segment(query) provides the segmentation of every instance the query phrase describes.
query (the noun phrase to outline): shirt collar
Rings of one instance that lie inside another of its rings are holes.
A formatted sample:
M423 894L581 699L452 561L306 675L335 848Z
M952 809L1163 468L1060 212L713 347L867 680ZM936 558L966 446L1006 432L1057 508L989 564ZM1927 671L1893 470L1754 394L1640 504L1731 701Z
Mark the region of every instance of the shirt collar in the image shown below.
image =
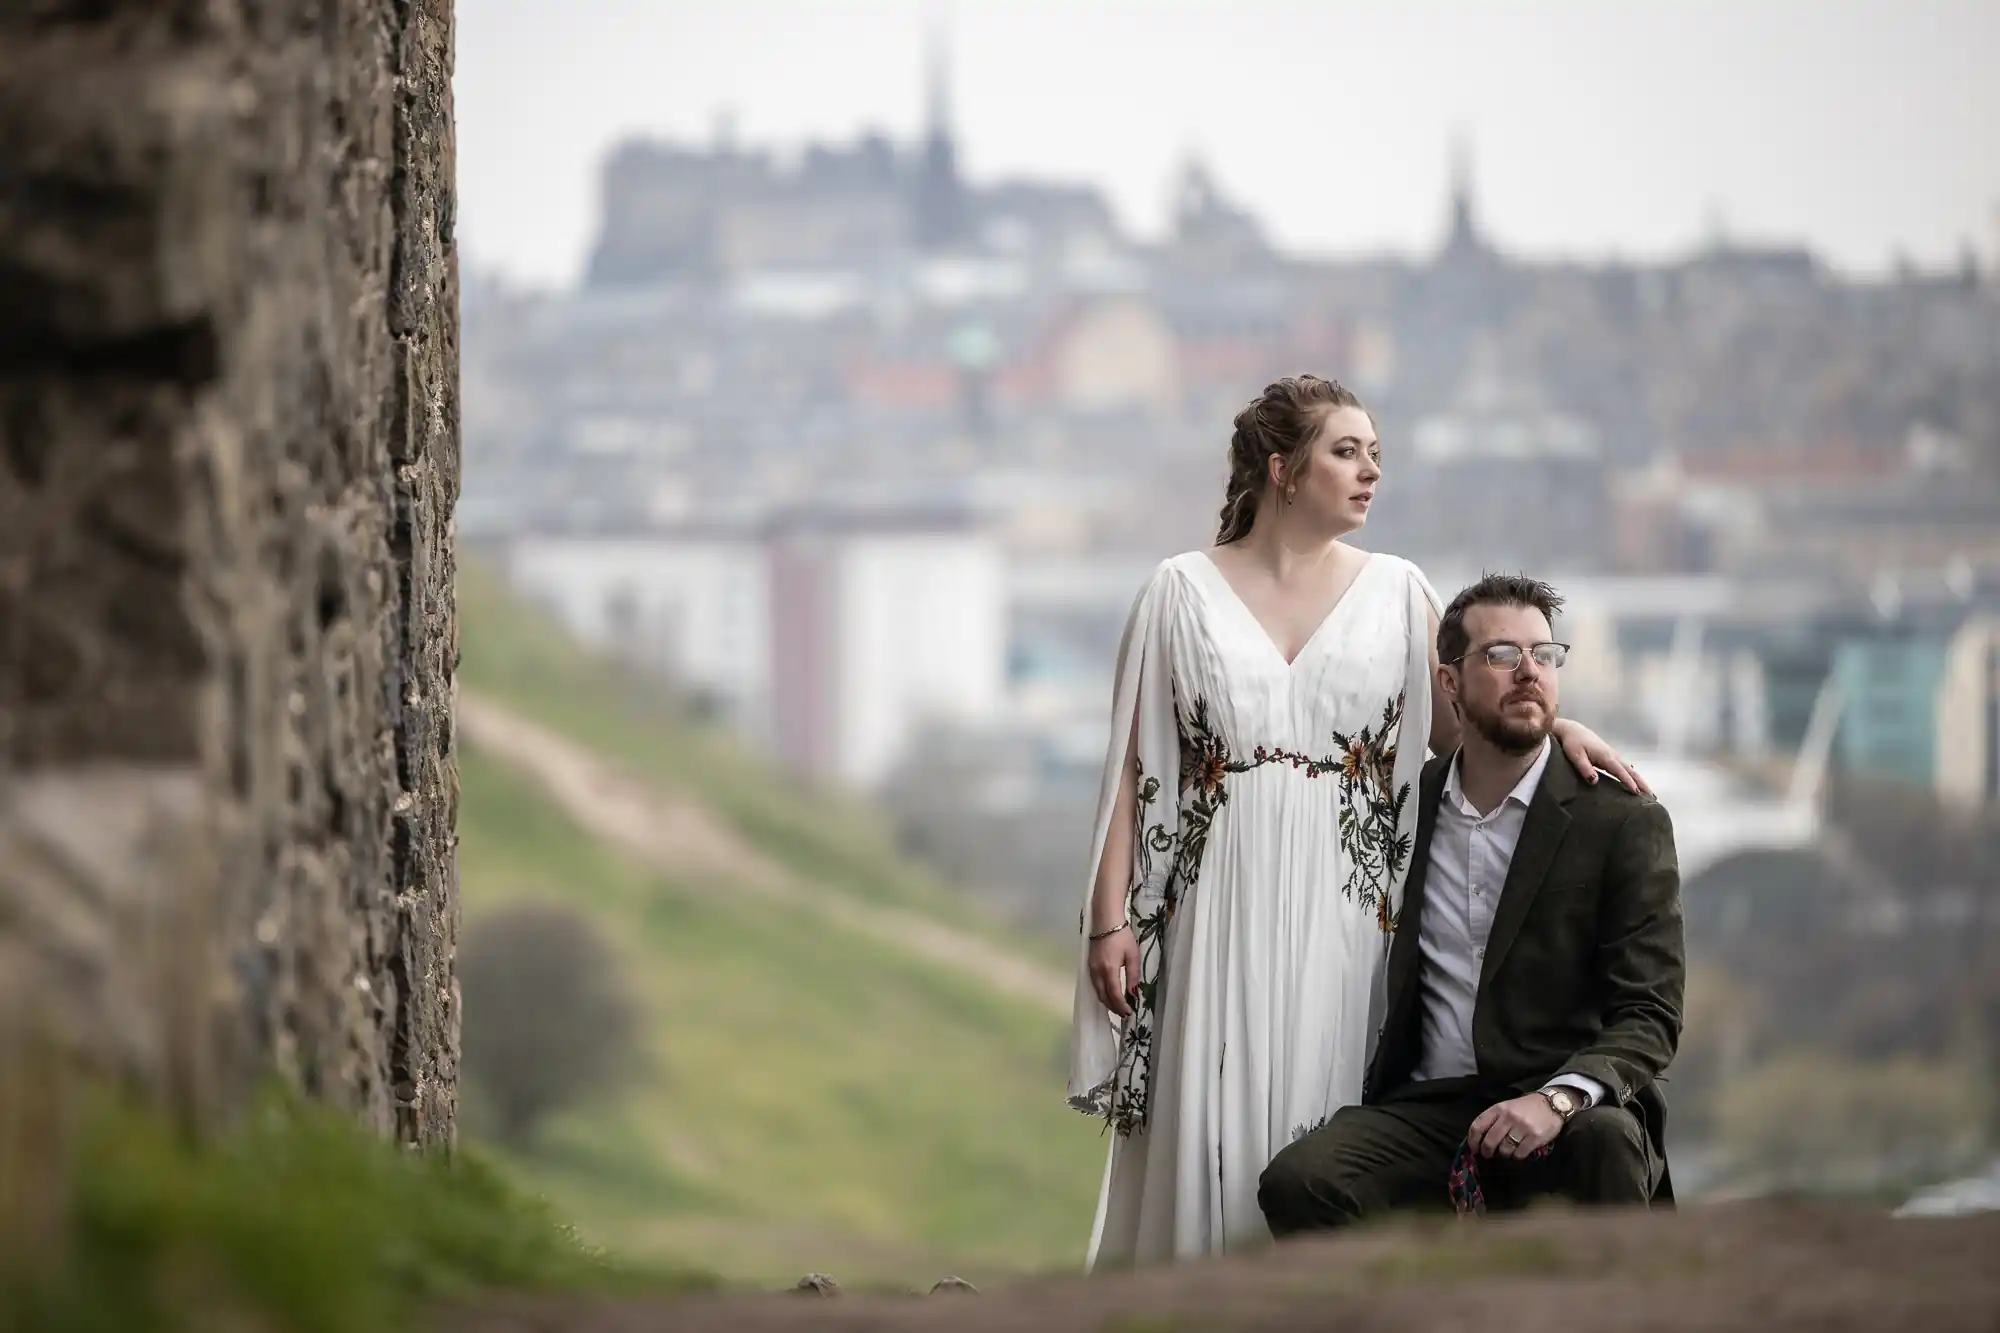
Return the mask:
M1525 774L1495 810L1501 810L1510 800L1525 808L1531 804L1551 757L1553 749L1552 738L1545 737L1537 756ZM1468 817L1477 820L1491 816L1481 816L1469 803L1464 796L1460 780L1461 752L1454 754L1448 769L1443 794L1450 804Z

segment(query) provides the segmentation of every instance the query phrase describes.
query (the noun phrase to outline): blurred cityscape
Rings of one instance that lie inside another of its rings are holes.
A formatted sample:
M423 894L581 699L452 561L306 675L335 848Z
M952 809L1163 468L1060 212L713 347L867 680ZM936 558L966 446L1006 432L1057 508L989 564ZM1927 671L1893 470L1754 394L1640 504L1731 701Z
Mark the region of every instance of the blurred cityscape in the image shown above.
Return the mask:
M1382 497L1360 543L1414 559L1445 595L1486 569L1528 569L1569 597L1564 705L1639 759L1675 817L1698 961L1729 977L1787 975L1782 1004L1744 1007L1726 1039L1690 1041L1688 1082L1739 1076L1760 1048L1932 1061L1971 1080L1926 1084L1956 1152L1993 1136L2000 787L2000 252L1866 280L1834 271L1807 249L1715 235L1671 263L1529 261L1499 251L1481 228L1478 163L1459 143L1430 252L1325 258L1283 253L1199 157L1183 164L1170 236L1137 241L1090 182L964 177L943 61L933 59L921 140L745 144L725 116L708 142L627 141L606 159L588 276L573 290L527 292L475 271L464 277L464 543L578 634L803 778L864 792L887 811L905 848L1027 925L1071 929L1105 743L1112 657L1130 601L1154 561L1212 540L1232 414L1274 376L1310 371L1340 378L1364 396L1385 441ZM1765 1059L1771 1086L1739 1093L1782 1103L1794 1074ZM1725 1009L1743 995L1720 980L1703 993ZM1724 1098L1692 1119L1749 1115ZM1807 1087L1849 1086L1816 1065Z

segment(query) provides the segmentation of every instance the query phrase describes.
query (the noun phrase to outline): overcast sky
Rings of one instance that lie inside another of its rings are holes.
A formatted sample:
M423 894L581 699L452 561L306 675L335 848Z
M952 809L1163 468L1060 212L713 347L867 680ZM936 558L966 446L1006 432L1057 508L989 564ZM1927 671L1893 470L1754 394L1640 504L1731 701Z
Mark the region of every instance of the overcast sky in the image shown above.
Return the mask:
M1441 236L1450 136L1462 126L1471 140L1482 221L1500 245L1523 253L1650 257L1686 250L1719 224L1739 239L1803 241L1843 268L1879 272L1899 249L1925 264L1954 261L1966 240L1993 264L2000 234L2000 0L1487 0L955 0L458 0L456 80L461 239L466 261L538 283L572 281L595 234L596 170L608 146L635 133L707 142L720 110L733 112L741 142L791 148L810 138L847 140L871 125L906 139L921 127L926 29L946 30L963 167L975 181L1030 174L1099 183L1129 227L1158 235L1177 166L1192 149L1285 246L1322 253L1428 249Z

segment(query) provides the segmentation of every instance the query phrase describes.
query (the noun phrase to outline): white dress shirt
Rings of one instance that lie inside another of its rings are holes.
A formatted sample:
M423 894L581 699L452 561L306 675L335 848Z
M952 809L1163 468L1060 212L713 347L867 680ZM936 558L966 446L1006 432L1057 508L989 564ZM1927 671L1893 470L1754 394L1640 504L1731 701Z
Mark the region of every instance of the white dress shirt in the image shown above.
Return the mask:
M1530 806L1554 750L1547 738L1521 782L1488 814L1481 816L1464 795L1456 755L1448 770L1430 841L1419 932L1422 1039L1420 1058L1412 1077L1417 1080L1465 1076L1478 1072L1472 1033L1478 987L1495 911ZM1563 1074L1550 1081L1578 1090L1591 1106L1603 1099L1604 1086L1582 1075Z

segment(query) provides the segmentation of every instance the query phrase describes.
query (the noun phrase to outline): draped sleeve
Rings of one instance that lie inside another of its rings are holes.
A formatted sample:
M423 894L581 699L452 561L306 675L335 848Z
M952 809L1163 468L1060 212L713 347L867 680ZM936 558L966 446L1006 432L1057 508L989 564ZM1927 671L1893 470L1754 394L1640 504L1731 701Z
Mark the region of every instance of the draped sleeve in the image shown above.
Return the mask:
M1068 1096L1075 1109L1106 1117L1123 1133L1144 1120L1153 1019L1151 1001L1164 960L1171 874L1179 831L1179 740L1170 649L1172 625L1181 590L1180 576L1169 560L1157 567L1135 600L1118 650L1109 741L1101 783L1080 915ZM1132 865L1127 872L1126 915L1141 948L1140 1002L1129 1020L1110 1013L1098 999L1088 974L1090 906L1116 806L1122 773L1129 759L1137 764L1137 817Z
M1395 826L1388 842L1400 852L1390 863L1381 898L1382 950L1386 962L1401 915L1411 855L1416 842L1420 803L1416 797L1430 739L1433 701L1431 616L1442 616L1444 608L1433 586L1415 564L1402 560L1406 575L1404 586L1405 665L1393 760L1390 765L1390 808L1394 809ZM1378 971L1375 985L1370 988L1366 1061L1372 1065L1388 1009L1386 967Z
M1418 803L1414 797L1428 753L1431 732L1433 696L1431 616L1442 617L1444 607L1432 584L1414 563L1403 561L1407 576L1407 637L1404 691L1405 702L1392 778L1395 791L1411 793L1397 832L1415 840ZM1397 874L1390 885L1391 911L1395 916L1400 914L1405 876Z

